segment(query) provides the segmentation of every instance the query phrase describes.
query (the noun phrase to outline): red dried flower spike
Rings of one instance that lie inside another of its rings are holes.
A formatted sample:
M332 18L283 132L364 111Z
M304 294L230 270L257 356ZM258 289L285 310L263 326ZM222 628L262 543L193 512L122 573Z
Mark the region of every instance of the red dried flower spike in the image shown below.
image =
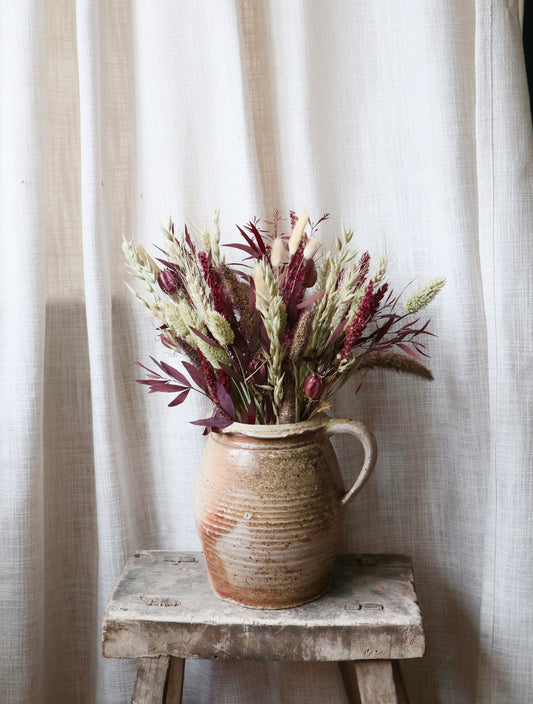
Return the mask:
M313 372L307 376L304 382L303 386L303 390L306 397L312 400L316 400L320 398L324 390L324 380L321 375L316 372Z
M160 287L165 293L170 294L176 293L178 289L178 282L176 277L174 273L169 269L163 269L158 275L157 280Z

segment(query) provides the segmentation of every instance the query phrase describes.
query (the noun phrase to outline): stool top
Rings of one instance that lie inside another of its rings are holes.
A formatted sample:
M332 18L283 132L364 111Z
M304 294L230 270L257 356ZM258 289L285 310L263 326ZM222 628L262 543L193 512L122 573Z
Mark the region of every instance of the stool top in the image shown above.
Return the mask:
M103 619L103 653L105 657L128 658L163 655L185 658L203 658L311 661L374 659L399 659L423 656L425 648L421 614L416 600L411 559L401 555L343 555L339 557L331 590L318 601L290 609L266 610L249 608L218 599L208 585L203 553L196 552L141 551L129 559L110 599Z

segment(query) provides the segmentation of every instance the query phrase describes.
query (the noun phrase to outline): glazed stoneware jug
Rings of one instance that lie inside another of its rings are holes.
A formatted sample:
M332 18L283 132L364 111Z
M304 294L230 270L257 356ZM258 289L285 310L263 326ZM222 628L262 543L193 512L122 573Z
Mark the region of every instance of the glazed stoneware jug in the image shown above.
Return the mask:
M376 443L370 431L363 424L347 419L332 419L322 413L307 421L283 425L250 425L235 423L208 436L195 485L193 500L194 517L204 553L210 586L218 597L256 608L288 608L318 599L329 589L342 535L343 517L346 507L363 487L374 467L377 454ZM344 432L357 437L364 449L363 465L350 489L346 492L330 436Z

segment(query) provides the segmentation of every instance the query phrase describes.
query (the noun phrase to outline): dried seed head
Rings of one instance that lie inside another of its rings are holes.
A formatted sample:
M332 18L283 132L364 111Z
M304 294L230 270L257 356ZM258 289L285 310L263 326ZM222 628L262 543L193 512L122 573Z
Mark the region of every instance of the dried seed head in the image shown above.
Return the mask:
M407 313L415 313L424 308L433 300L443 287L445 285L446 281L444 277L439 277L430 281L412 294L406 301L404 307Z
M312 400L316 400L320 398L324 390L324 380L321 375L316 372L312 372L314 373L309 374L304 381L303 388L304 393L306 397Z
M272 244L270 257L272 266L276 268L280 266L285 263L286 259L286 250L283 241L280 237L276 237Z
M311 237L307 243L304 249L303 255L304 259L308 261L312 259L320 246L320 242L315 238Z
M316 267L312 259L307 262L305 277L305 281L304 281L306 288L310 288L315 285L318 276Z
M142 245L137 245L137 251L141 258L145 262L146 266L152 270L155 275L159 274L160 269L154 261L150 256Z
M259 295L268 300L269 295L269 291L268 286L263 275L261 263L257 263L254 269L253 278L255 286L256 294L256 300Z
M289 242L289 252L292 256L296 252L299 246L302 239L305 228L307 225L309 217L308 211L306 209L300 216L296 222L291 235Z
M224 346L230 345L234 342L235 336L230 324L226 318L221 314L214 310L209 310L207 314L207 320L205 321L209 330L218 343Z
M157 281L161 289L166 293L170 295L178 291L178 282L176 277L174 273L169 269L165 269L160 271L157 278Z

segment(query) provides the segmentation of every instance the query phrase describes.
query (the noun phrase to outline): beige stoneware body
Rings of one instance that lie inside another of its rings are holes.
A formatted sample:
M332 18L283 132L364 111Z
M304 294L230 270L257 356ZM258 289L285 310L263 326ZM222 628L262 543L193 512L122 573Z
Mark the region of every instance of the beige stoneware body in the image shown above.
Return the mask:
M195 485L193 504L195 521L205 557L210 585L217 596L256 608L288 608L317 599L328 590L341 539L344 509L366 482L374 466L377 452L373 435L361 424L347 419L333 420L323 415L311 420L294 424L267 426L233 424L222 431L208 436ZM345 492L337 460L329 436L342 432L352 434L362 443L365 453L363 465L351 490Z

